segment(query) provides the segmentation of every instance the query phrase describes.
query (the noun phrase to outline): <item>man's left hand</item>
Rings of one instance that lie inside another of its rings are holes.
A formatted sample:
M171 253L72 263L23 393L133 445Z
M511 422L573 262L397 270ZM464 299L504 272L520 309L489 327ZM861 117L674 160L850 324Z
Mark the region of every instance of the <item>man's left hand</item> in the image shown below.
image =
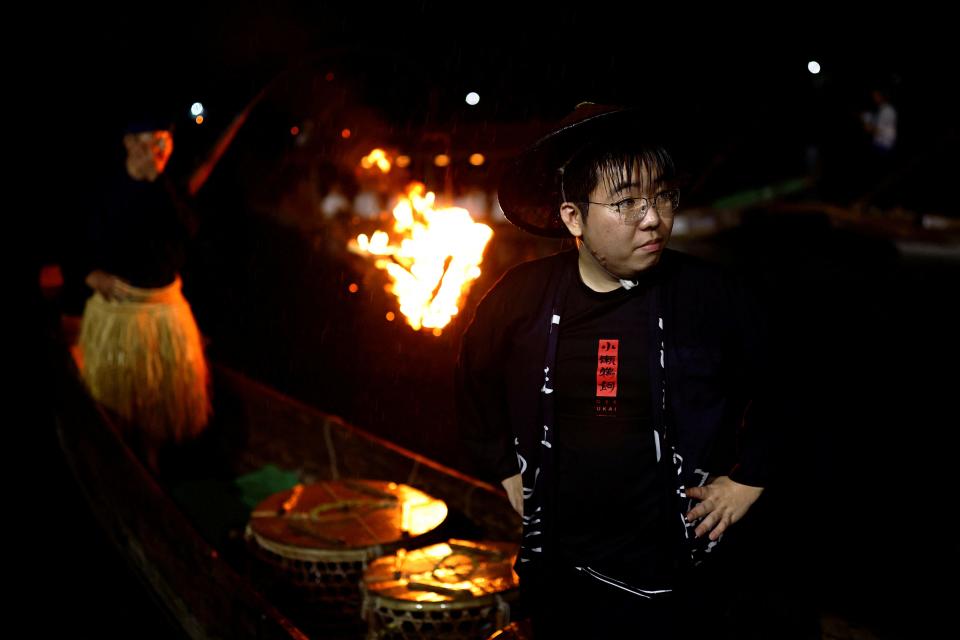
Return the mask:
M686 489L686 495L700 501L685 516L689 523L703 517L695 532L698 538L708 532L710 540L717 540L728 527L742 518L763 491L763 487L756 487L738 483L725 476L716 476L705 485L700 487L690 487Z

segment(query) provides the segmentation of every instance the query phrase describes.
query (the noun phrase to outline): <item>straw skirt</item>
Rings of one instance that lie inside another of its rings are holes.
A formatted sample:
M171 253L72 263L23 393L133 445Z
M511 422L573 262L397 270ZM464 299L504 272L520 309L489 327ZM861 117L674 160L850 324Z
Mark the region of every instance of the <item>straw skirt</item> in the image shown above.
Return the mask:
M144 289L122 284L123 301L109 301L96 292L86 303L80 333L81 369L84 381L93 397L120 417L125 429L136 428L138 438L150 447L159 447L170 442L179 443L197 436L206 426L210 415L209 376L198 328L188 303L181 292L180 278L165 288Z

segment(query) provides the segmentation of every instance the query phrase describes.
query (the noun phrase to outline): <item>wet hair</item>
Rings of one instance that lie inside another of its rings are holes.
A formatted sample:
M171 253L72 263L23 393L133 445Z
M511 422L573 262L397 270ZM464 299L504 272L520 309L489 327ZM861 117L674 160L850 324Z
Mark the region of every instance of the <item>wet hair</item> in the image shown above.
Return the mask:
M590 195L601 183L612 191L623 185L631 183L637 173L655 177L652 185L640 185L642 189L647 190L656 185L673 185L677 179L677 172L674 161L666 148L657 143L643 142L632 136L622 134L617 140L607 139L593 140L576 152L561 169L561 202L574 202L580 206L582 218L586 220Z

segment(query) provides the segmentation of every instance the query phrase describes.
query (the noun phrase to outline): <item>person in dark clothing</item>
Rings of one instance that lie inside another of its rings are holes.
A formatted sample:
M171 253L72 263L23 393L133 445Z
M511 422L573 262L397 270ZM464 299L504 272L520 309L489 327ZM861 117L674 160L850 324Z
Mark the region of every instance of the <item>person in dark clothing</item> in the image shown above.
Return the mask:
M128 127L123 137L125 153L124 171L117 171L106 200L94 214L90 242L90 270L85 280L93 292L84 309L78 348L81 374L92 396L117 415L131 442L154 471L158 471L160 450L169 443L181 443L199 435L206 427L210 413L208 370L197 325L181 289L180 271L184 263L185 247L193 222L166 170L174 146L171 128L151 121Z
M548 237L576 237L578 249L519 265L504 275L480 303L462 341L456 379L458 418L463 440L489 478L501 482L512 505L523 518L523 535L516 566L536 637L680 637L693 627L678 620L706 616L704 599L688 601L699 577L693 569L713 552L729 527L743 518L759 498L769 480L774 431L762 389L765 354L762 316L737 280L703 262L666 249L680 197L677 172L670 154L644 127L644 118L635 110L584 103L553 132L524 152L504 175L498 196L507 219L529 232Z

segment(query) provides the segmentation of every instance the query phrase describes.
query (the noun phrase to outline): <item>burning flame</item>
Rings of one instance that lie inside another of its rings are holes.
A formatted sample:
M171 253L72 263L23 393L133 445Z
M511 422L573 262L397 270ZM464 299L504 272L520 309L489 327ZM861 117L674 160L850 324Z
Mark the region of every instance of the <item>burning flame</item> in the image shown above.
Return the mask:
M412 183L393 211L394 220L393 235L379 229L369 237L361 233L347 248L360 255L375 256L375 266L386 271L392 280L387 289L397 297L408 324L415 329L428 328L437 336L458 311L472 281L479 277L483 253L493 233L489 226L474 222L467 210L462 208L434 209L435 195L419 183Z

